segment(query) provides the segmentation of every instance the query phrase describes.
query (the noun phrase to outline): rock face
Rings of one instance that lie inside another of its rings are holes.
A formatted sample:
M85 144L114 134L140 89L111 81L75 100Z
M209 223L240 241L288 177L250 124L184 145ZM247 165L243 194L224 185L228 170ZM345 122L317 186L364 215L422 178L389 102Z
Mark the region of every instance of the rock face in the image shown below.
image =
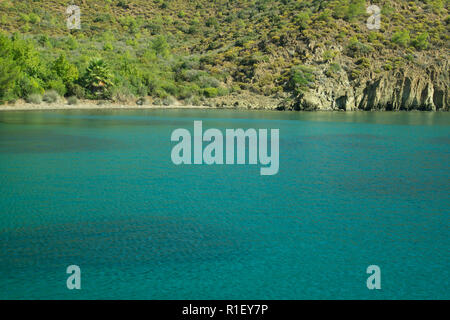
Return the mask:
M303 94L296 102L292 108L298 110L406 110L449 111L449 81L448 62L444 61L441 65L431 66L427 68L422 72L411 70L394 71L376 74L371 73L361 77L357 82L349 80L347 75L343 70L336 78L329 78L319 72L316 77L317 81L314 87Z
M446 69L442 74L435 70L431 70L423 75L405 73L389 74L383 76L371 82L368 81L366 86L362 88L362 93L357 94L355 98L355 102L358 109L371 110L431 110L435 111L442 110L448 110L449 103L448 72Z

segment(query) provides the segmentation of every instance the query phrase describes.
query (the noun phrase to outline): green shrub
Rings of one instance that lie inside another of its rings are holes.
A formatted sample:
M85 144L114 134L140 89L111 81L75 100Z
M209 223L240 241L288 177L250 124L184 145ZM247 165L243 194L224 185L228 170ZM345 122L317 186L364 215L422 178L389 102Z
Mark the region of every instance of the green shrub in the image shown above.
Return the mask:
M68 88L68 89L67 93L76 97L79 99L83 99L86 97L86 93L84 88L80 85L75 83L76 84L71 84Z
M188 105L197 106L201 105L201 101L199 97L197 96L193 96L191 97L187 99L186 99L185 103Z
M337 53L335 51L331 50L325 50L322 56L323 56L323 60L326 62L332 61L335 57Z
M42 99L46 102L49 103L54 103L58 101L59 97L59 95L57 91L53 90L50 90L45 92Z
M393 67L391 63L389 62L387 63L383 66L383 68L384 70L389 71L393 69Z
M373 49L370 45L367 45L360 42L356 36L350 38L349 43L347 47L347 54L352 57L355 57L360 55L364 55L369 53L374 50Z
M213 77L205 75L198 77L198 83L201 88L205 88L209 87L216 88L220 87L220 81Z
M123 87L117 88L118 87L114 88L111 95L111 99L115 102L126 103L135 100L135 97L132 91L127 87Z
M295 22L300 28L302 30L307 28L311 22L310 19L310 13L307 11L303 11L301 12L295 16L294 20Z
M162 105L168 106L173 105L174 105L176 101L172 96L169 96L165 97L162 101Z
M358 65L362 68L369 68L370 66L370 60L367 58L364 57L359 59L356 62L357 66Z
M170 51L169 46L165 37L166 36L160 35L153 40L151 46L152 48L156 53L162 57L167 57L170 53Z
M403 47L407 47L409 45L410 39L410 35L408 30L404 30L402 31L398 31L393 34L391 38L391 41L394 43Z
M71 96L67 98L67 103L70 105L76 105L78 102L78 100L76 96Z
M219 24L216 18L215 17L211 17L206 20L205 25L208 27L218 27Z
M348 5L348 9L347 13L345 17L346 19L351 20L357 17L364 15L366 11L366 5L364 0L350 0Z
M42 35L38 38L38 42L41 46L51 48L52 46L52 45L48 36L48 35L44 34L46 35Z
M52 69L56 74L63 82L66 85L74 82L78 79L79 75L77 67L69 62L64 54L61 54L55 61L52 66Z
M55 91L60 95L63 96L65 95L67 90L66 89L65 85L60 78L55 80L49 80L46 87Z
M103 46L103 50L106 51L112 51L114 49L113 45L109 42L105 42Z
M332 2L333 12L333 17L343 19L350 21L356 18L365 14L366 9L364 0L343 0L339 1Z
M415 47L416 49L421 50L426 50L428 47L429 46L428 39L429 36L427 32L426 32L419 34L415 39L411 41L411 45Z
M329 77L331 77L335 75L341 70L341 66L337 63L331 63L329 67L326 72L326 75Z
M205 88L203 91L204 95L209 98L211 98L215 97L219 95L219 92L218 88L214 88L210 87L212 88Z
M129 1L127 0L118 0L117 6L120 7L124 8L125 9L129 9Z
M45 91L42 85L43 85L42 80L22 74L21 74L19 78L16 83L15 89L17 96L22 97L26 97L32 94L38 94L42 95Z
M195 84L188 84L186 85L180 85L179 88L177 96L178 99L188 99L195 95L199 94L200 90L199 86Z
M315 80L315 77L313 73L313 69L307 66L303 65L299 65L291 69L289 81L289 88L293 90L298 94L301 94L308 90L313 84Z
M30 95L26 97L26 102L34 104L40 104L42 101L42 96L39 94L30 94Z
M29 20L32 24L36 24L40 23L41 19L40 18L37 14L33 13L30 13L29 18Z
M162 106L160 105L168 106L173 105L176 101L172 96L168 95L163 98L158 98L153 101L153 104Z

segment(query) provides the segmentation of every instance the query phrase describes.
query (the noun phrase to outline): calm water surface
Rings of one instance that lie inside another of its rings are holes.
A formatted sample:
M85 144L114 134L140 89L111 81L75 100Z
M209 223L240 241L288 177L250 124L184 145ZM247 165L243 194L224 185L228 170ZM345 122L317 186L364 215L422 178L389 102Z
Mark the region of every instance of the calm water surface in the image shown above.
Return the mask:
M129 110L121 111L0 112L0 299L371 299L430 298L449 299L450 113L306 113L209 110ZM203 128L278 128L280 132L280 170L276 176L260 176L259 165L176 166L172 164L170 135L175 128L193 129L193 120L203 120ZM65 267L79 264L82 274L82 290L67 290ZM379 265L382 273L382 290L368 290L366 268L372 264Z

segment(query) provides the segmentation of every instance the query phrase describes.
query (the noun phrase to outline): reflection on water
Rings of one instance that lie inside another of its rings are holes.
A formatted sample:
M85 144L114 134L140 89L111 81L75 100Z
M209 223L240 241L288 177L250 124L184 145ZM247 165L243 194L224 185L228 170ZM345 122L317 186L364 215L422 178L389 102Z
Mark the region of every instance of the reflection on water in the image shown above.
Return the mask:
M22 132L18 132L10 133L10 131L0 129L0 153L52 153L86 151L103 150L124 148L124 144L114 140L92 137L71 135L62 133L58 133L48 129L26 130Z
M203 109L176 109L162 110L158 109L126 110L115 110L87 110L35 111L20 111L12 112L8 111L0 112L0 123L9 124L39 124L54 125L95 126L98 121L102 126L115 125L158 125L162 119L174 122L196 119L207 119L216 118L224 120L231 119L235 120L242 119L246 121L257 120L272 120L316 121L337 122L346 122L400 125L450 125L450 114L446 112L333 112L316 112L262 111L217 109L213 110Z

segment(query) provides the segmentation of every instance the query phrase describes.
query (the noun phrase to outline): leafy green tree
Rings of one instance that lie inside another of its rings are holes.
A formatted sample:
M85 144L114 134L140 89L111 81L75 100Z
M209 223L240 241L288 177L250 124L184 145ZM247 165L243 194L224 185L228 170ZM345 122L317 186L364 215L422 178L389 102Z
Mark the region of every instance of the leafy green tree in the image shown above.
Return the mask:
M43 84L42 78L43 66L40 60L40 55L34 48L33 44L29 41L25 41L16 34L10 38L4 35L0 35L0 100L12 99L18 97L25 97L33 93L41 93L43 90L42 86Z
M297 94L301 94L308 90L313 84L315 80L315 77L313 73L313 69L303 65L292 67L290 76L289 83L290 88L296 92Z
M165 37L166 36L160 35L159 34L152 42L152 48L157 54L158 55L162 57L166 57L169 56L170 52L169 46Z
M9 98L10 98L11 92L15 85L15 82L19 75L19 69L13 60L12 53L12 43L10 39L4 35L0 35L0 103Z
M79 75L77 67L69 62L64 54L61 54L54 62L52 66L52 69L56 74L64 83L67 86L73 83L77 80L78 80Z
M108 98L110 94L110 90L113 85L113 77L107 64L101 59L95 59L90 62L87 68L83 78L83 82L86 89L90 92L92 97L97 98Z
M0 101L1 103L10 98L13 98L12 92L14 88L16 81L19 76L19 70L18 66L16 66L12 60L6 59L0 56Z
M19 67L21 71L26 73L31 76L39 77L42 70L42 66L40 58L40 55L34 47L33 43L30 41L21 39L18 34L14 34L12 38L12 56L14 60Z

